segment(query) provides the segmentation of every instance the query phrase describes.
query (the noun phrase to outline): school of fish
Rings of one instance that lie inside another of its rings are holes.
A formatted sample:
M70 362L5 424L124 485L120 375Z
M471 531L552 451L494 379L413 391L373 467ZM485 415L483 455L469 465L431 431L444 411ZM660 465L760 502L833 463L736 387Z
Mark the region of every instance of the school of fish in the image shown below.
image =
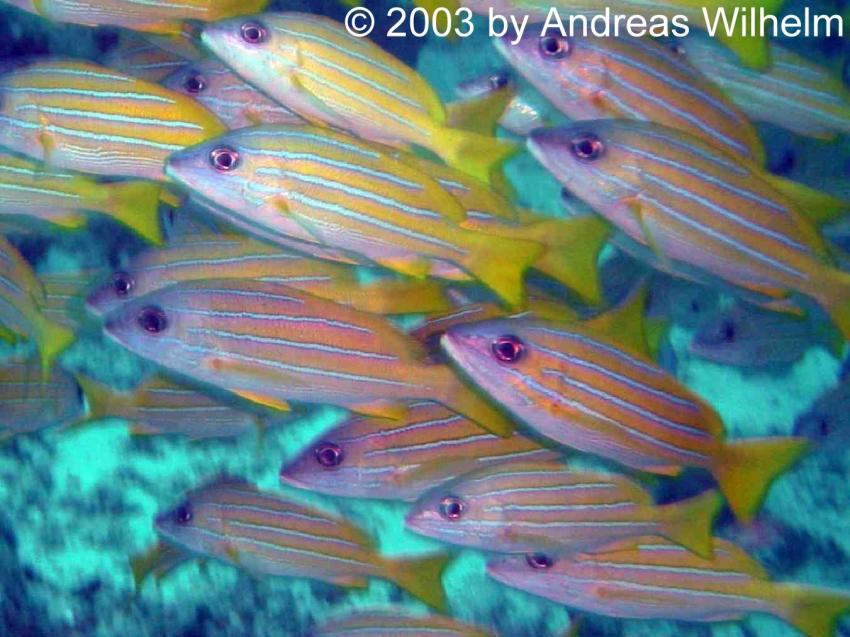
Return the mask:
M492 581L566 605L580 615L718 623L768 612L810 637L829 637L850 605L850 591L775 580L743 547L715 535L720 514L751 524L774 481L804 456L846 441L847 381L796 422L794 435L746 438L729 435L717 409L681 382L661 354L670 322L691 329L689 355L746 369L793 364L815 346L842 360L850 334L850 261L821 227L850 220L850 201L770 172L758 122L828 142L850 133L850 94L839 72L762 38L712 38L700 30L683 39L570 37L533 28L493 40L493 55L507 65L460 83L447 103L422 74L368 38L353 37L340 22L324 15L272 9L269 0L0 0L51 22L120 29L120 40L100 61L37 57L1 69L0 91L0 336L15 352L0 367L0 440L51 427L74 428L108 417L126 420L134 435L171 435L201 441L284 427L326 405L346 412L337 424L279 467L280 484L336 498L369 498L406 503L405 528L445 547L423 555L389 557L366 531L340 515L236 477L217 475L163 506L152 523L160 543L130 560L134 582L163 577L190 559L215 559L259 577L305 578L352 589L383 579L442 615L386 609L338 617L313 629L316 636L496 636L491 630L455 619L440 578L458 546L487 551ZM111 271L39 270L28 260L24 237L75 232L96 220L137 239ZM134 386L118 386L63 367L63 353L91 327L156 370ZM562 187L564 215L554 216L522 204L522 183L509 183L503 164L523 152ZM416 3L424 8L512 9L542 20L550 2L466 0ZM699 14L695 0L620 0L617 9L638 14ZM702 487L672 501L658 494L686 473ZM562 13L599 13L605 2L556 0ZM780 1L752 3L776 14Z

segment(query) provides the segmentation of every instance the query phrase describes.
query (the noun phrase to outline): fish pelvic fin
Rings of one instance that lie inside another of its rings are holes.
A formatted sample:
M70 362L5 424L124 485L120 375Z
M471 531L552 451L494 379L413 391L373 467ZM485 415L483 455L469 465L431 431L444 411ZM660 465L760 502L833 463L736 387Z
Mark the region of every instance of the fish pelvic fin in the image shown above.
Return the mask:
M434 609L445 613L447 604L442 583L442 574L451 556L446 554L439 554L413 558L388 561L388 578L404 590Z
M544 250L542 245L527 241L479 234L480 240L473 246L468 256L461 260L461 264L470 274L492 290L510 306L515 308L523 306L525 298L523 279L524 272L539 259Z
M773 437L727 441L715 460L712 472L732 510L743 523L751 521L762 501L771 482L780 474L790 467L808 448L808 441L799 437L788 437L782 438Z
M691 498L658 507L662 520L662 531L665 536L703 558L711 558L713 551L712 523L722 504L722 498L718 492L710 490Z
M112 216L123 224L131 228L143 238L155 245L160 246L164 242L159 221L159 202L161 195L161 186L152 182L139 182L116 183L111 189Z
M59 324L42 317L38 322L36 335L42 368L43 377L46 379L50 369L56 357L69 347L75 339L74 333L68 328Z
M779 606L779 614L801 632L809 637L829 637L835 633L835 625L839 617L850 610L850 592L841 590L784 583L775 583Z
M458 129L446 127L439 127L434 129L434 135L431 149L449 165L462 171L488 184L492 184L492 175L500 170L502 164L512 155L518 151L518 146L511 142L493 137Z
M735 52L743 64L758 71L765 68L770 64L770 55L767 38L762 37L742 36L738 33L734 33L730 37L720 25L715 35L718 39ZM761 0L752 4L756 7L763 7L766 14L776 15L782 8L786 0ZM737 0L723 0L718 4L729 10L733 10L741 4L736 4Z

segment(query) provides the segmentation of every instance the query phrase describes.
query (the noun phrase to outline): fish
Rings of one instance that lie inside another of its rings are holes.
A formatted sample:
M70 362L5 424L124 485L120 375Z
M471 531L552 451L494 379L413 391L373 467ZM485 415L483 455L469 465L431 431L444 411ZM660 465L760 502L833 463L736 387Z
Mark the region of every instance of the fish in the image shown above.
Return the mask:
M270 0L181 0L177 2L149 2L145 0L5 0L20 8L54 22L63 22L88 26L113 26L151 33L173 35L180 34L187 20L209 22L233 16L262 11L268 4Z
M617 542L595 552L556 557L541 553L524 556L508 556L491 561L487 566L488 575L499 582L580 610L611 617L709 622L741 620L750 613L768 613L783 619L809 637L823 637L833 634L837 618L850 608L850 593L839 589L772 581L761 565L731 542L716 538L714 556L707 560L658 536L647 536Z
M794 301L792 294L812 298L828 313L845 338L850 337L850 275L833 267L830 253L814 225L750 163L740 161L687 134L655 124L634 121L596 120L544 131L535 131L529 138L529 148L536 158L558 179L642 248L651 252L667 271L697 271L747 294L761 295L768 306Z
M262 124L304 124L304 120L291 110L279 104L246 82L226 66L216 60L208 59L197 62L184 64L161 81L164 87L193 98L212 112L230 129L237 129Z
M201 440L215 438L237 437L249 431L263 432L271 416L271 412L234 406L227 404L193 388L175 383L160 375L151 377L129 391L115 390L81 374L76 379L86 397L87 407L86 421L95 421L107 418L120 418L132 423L132 434L137 435L155 435L166 434L181 435L193 440Z
M235 279L180 282L129 302L105 318L104 329L106 335L130 351L177 374L238 395L247 400L285 411L289 401L335 405L358 413L399 419L406 413L405 403L423 399L436 400L499 435L507 435L513 428L508 419L454 375L450 367L426 363L423 349L386 319L274 283Z
M349 131L360 137L386 145L407 148L417 146L431 151L449 164L487 182L503 161L518 149L508 141L448 126L446 110L433 88L416 72L367 38L351 36L342 24L324 16L293 12L280 12L227 20L204 26L200 40L211 52L251 84L311 122Z
M545 21L553 7L562 17L580 14L588 16L604 14L607 9L612 15L643 16L651 26L660 23L672 29L671 22L676 15L684 16L689 26L703 30L707 28L704 12L706 5L699 0L677 0L673 3L641 0L619 0L613 3L606 0L505 0L462 0L462 5L477 13L485 14L491 9L504 15L515 15L519 21L527 15L530 21ZM771 61L767 38L762 37L741 35L740 31L735 30L730 34L725 31L721 20L714 36L737 54L743 63L754 69L761 70L767 68ZM784 0L755 0L749 3L739 4L734 0L718 0L707 7L710 16L722 8L729 17L743 10L756 11L762 8L767 16L781 13ZM650 35L656 36L658 27L649 29ZM574 30L578 32L582 27L582 22L578 22ZM570 29L570 21L563 20L565 28Z
M388 609L375 611L361 611L354 614L328 621L313 629L311 633L312 637L384 637L391 635L402 635L412 637L495 637L494 633L479 627L452 618L433 615L413 615L409 611Z
M44 304L42 308L42 314L48 319L57 324L62 325L72 330L80 329L84 325L85 309L85 298L94 278L100 275L99 270L85 270L83 271L68 271L41 273L38 276L44 291Z
M446 606L441 581L441 574L448 558L442 553L404 559L384 557L373 542L357 527L343 518L274 494L262 492L251 484L238 479L220 478L189 492L177 507L158 516L153 524L159 536L166 542L193 554L212 557L254 574L306 578L352 588L366 588L371 577L390 581L418 599L439 610Z
M699 357L716 363L742 367L760 367L773 364L790 364L800 359L811 347L822 346L839 358L843 356L844 340L831 325L818 323L810 319L769 312L738 303L721 311L701 325L692 338L688 346L689 351Z
M33 340L38 350L43 372L46 376L51 368L56 357L64 351L74 340L74 333L66 327L49 319L43 312L46 302L43 288L32 269L15 247L4 237L0 236L0 337L8 341Z
M71 375L58 366L51 367L46 377L42 372L39 359L33 358L21 361L6 361L0 365L0 440L5 440L15 435L37 431L52 426L62 426L75 421L83 416L83 404L79 387Z
M711 527L722 501L717 492L709 491L689 499L657 506L650 495L636 482L620 475L572 468L562 462L523 460L505 462L467 473L424 494L412 507L405 518L406 527L414 532L446 543L503 553L529 553L544 551L560 554L587 552L621 539L651 534L662 535L704 557L712 555Z
M630 325L618 319L639 306L634 304L580 323L557 322L521 319L499 319L452 327L442 338L443 351L467 379L516 418L541 435L569 447L605 458L638 470L661 475L677 475L686 467L703 468L712 474L738 519L751 520L771 481L793 463L808 446L802 438L759 438L726 441L723 422L713 408L696 396L650 358L642 322L633 320Z
M551 115L546 105L538 104L522 92L518 92L514 79L508 69L492 69L486 73L461 82L454 90L459 100L448 105L450 122L455 116L451 110L458 110L458 105L473 103L508 89L512 91L498 119L498 125L516 135L525 136L532 130L550 123Z
M461 204L433 179L371 144L328 129L309 126L260 126L239 130L170 156L166 170L171 178L227 212L226 220L250 230L260 227L260 236L273 241L277 236L336 249L403 274L420 278L432 273L434 262L445 263L483 282L512 306L522 305L522 273L539 258L544 249L539 243L517 238L501 238L496 242L490 234L462 227L467 215Z
M69 229L77 229L86 224L88 211L101 213L132 229L145 239L155 244L162 244L158 213L162 185L153 182L132 181L101 183L85 175L54 169L17 155L0 150L0 217L15 220L33 219Z
M106 282L91 293L87 301L87 309L96 316L104 316L130 300L179 282L219 278L251 279L279 283L368 312L384 314L402 314L444 311L450 306L439 283L432 280L398 280L385 277L368 283L359 283L356 270L346 266L310 258L300 254L281 250L274 246L240 235L206 235L171 243L163 249L144 251L133 256L126 265L109 276Z
M774 42L770 43L772 63L769 68L757 71L743 65L734 53L703 33L693 32L683 40L677 40L669 45L673 51L725 91L733 102L752 120L770 123L804 136L833 140L837 135L850 133L850 91L832 70L809 60Z
M174 152L225 132L227 128L219 119L195 101L158 85L88 62L64 60L45 60L0 75L0 146L43 162L52 168L109 176L119 176L164 181L164 162Z
M184 66L190 61L196 61L202 59L202 52L187 40L181 37L171 38L165 41L152 37L145 37L137 33L123 32L117 44L104 58L104 65L125 74L150 82L158 83Z
M463 416L435 402L423 401L410 404L406 416L398 421L354 415L307 446L301 454L281 467L280 479L283 484L334 496L413 501L427 491L473 469L518 459L547 461L558 459L562 455L515 431L508 439L494 435Z
M626 36L614 37L597 37L590 34L565 36L552 28L543 33L542 25L532 25L527 28L521 40L514 45L515 34L507 35L495 41L498 52L558 109L575 121L614 118L654 122L692 134L732 155L746 158L760 164L764 162L765 153L757 132L747 118L726 96L722 91L686 62L680 59L665 46L649 39Z
M811 440L814 447L819 451L844 453L846 441L850 440L850 413L847 409L850 399L850 382L845 375L837 385L822 395L804 412L795 419L793 431L795 436L802 436Z
M656 272L651 278L646 310L646 316L671 322L692 329L698 327L720 312L720 293L715 289L702 285L696 285L692 282L684 279L679 279Z

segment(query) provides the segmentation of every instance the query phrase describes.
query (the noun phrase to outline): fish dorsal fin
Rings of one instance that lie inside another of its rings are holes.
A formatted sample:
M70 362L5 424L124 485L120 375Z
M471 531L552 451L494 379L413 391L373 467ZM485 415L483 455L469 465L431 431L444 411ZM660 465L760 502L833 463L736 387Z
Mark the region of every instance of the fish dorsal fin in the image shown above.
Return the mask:
M647 282L644 278L621 303L608 311L583 322L583 325L595 331L614 338L618 342L647 356L651 356L651 350L644 327L644 314L648 290Z

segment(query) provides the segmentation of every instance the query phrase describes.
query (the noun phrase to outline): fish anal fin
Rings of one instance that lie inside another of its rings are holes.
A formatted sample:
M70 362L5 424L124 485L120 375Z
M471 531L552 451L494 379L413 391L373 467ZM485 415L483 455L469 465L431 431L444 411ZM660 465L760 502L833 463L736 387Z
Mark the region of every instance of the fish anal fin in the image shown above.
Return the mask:
M394 420L399 420L405 417L408 411L408 406L402 403L384 400L376 400L352 404L347 406L351 411L361 415Z

